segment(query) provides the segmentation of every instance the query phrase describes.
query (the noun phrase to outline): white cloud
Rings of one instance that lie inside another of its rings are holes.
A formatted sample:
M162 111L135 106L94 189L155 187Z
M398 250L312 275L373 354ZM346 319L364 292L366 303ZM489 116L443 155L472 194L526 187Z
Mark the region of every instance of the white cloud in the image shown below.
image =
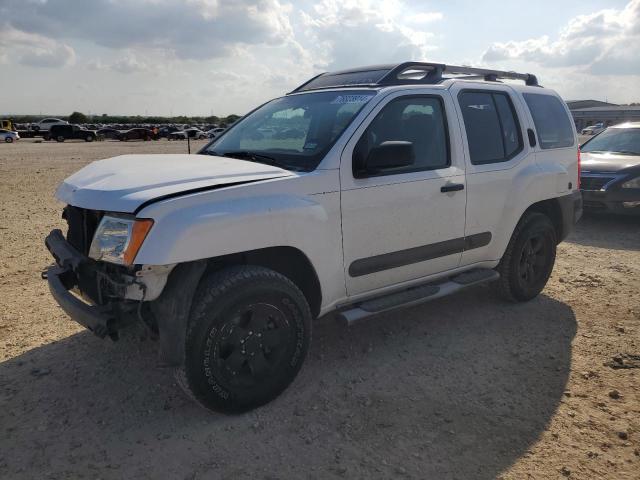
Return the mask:
M315 4L311 11L302 12L302 23L305 28L305 37L314 42L316 63L323 68L335 69L358 65L374 64L378 63L421 59L425 58L428 52L436 47L429 42L433 35L421 29L419 30L404 23L407 8L403 3L394 0L385 2L366 0L324 0ZM424 12L417 17L424 20L431 14L431 22L443 17Z
M36 34L45 38L63 38L90 42L103 47L119 49L123 48L162 49L181 59L206 59L223 57L236 45L283 44L291 38L293 30L289 22L290 5L281 4L279 0L241 0L227 1L205 0L144 0L133 2L126 0L93 0L80 8L76 0L53 0L26 3L22 0L4 0L0 8L0 16L16 29L30 35Z
M443 20L444 16L441 12L422 12L411 15L406 18L407 22L413 24L421 24L430 23Z
M33 33L29 33L18 30L9 25L5 24L0 27L0 58L3 64L13 62L29 66L42 67L59 67L74 64L76 59L75 51L72 47L64 43Z
M484 62L500 62L508 60L520 60L537 64L546 67L577 67L589 73L600 75L624 75L640 73L640 0L631 0L622 10L608 9L585 15L580 15L570 20L554 41L548 36L519 41L513 41L492 44L484 53L482 58Z

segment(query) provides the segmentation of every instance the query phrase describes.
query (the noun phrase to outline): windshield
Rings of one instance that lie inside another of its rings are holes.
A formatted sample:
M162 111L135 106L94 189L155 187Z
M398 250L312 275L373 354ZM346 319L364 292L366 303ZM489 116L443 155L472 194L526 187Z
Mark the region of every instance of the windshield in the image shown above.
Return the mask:
M199 153L239 158L274 165L289 169L309 171L315 169L324 156L362 108L377 92L373 90L358 90L337 92L317 92L288 96L276 99L260 107L245 117L206 147Z
M640 128L609 128L598 135L586 143L581 148L581 152L611 152L634 155L640 155Z

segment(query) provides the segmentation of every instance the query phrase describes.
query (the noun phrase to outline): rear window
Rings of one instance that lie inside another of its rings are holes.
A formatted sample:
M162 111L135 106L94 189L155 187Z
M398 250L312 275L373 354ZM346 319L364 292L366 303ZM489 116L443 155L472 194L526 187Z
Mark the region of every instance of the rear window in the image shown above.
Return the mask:
M567 115L566 110L562 102L556 96L549 95L524 93L523 95L532 115L536 130L539 144L542 149L548 149L569 147L574 145L574 134L572 123Z

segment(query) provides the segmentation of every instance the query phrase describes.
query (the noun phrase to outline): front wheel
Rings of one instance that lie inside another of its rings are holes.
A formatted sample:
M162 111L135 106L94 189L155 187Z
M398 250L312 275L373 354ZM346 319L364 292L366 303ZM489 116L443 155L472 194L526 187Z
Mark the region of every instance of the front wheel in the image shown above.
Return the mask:
M57 136L56 141L59 142L63 142L65 141L65 137L61 135L59 136Z
M94 139L94 137L90 135L88 135L85 139L86 142L92 142Z
M528 301L537 296L544 288L551 274L555 262L557 238L555 229L550 219L544 214L533 212L524 216L517 225L503 257L497 269L500 274L500 279L496 284L498 291L504 298L514 301Z
M207 408L224 413L241 413L265 404L277 397L295 378L306 356L311 337L311 313L305 297L294 283L277 272L259 266L237 266L204 276L194 298L185 344L185 365L176 372L179 383L190 396Z
M9 136L5 137L5 142L7 143L11 143L13 142L13 138Z

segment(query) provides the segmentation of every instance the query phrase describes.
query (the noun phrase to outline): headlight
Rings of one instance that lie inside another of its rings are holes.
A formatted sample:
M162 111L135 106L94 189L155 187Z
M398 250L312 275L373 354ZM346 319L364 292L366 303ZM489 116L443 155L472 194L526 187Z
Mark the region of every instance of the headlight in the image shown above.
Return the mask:
M622 188L636 188L640 189L640 176L637 177L626 182L621 185Z
M153 224L153 220L147 219L139 219L117 216L105 215L102 219L94 235L89 253L90 258L97 260L126 265L132 264L136 255Z

